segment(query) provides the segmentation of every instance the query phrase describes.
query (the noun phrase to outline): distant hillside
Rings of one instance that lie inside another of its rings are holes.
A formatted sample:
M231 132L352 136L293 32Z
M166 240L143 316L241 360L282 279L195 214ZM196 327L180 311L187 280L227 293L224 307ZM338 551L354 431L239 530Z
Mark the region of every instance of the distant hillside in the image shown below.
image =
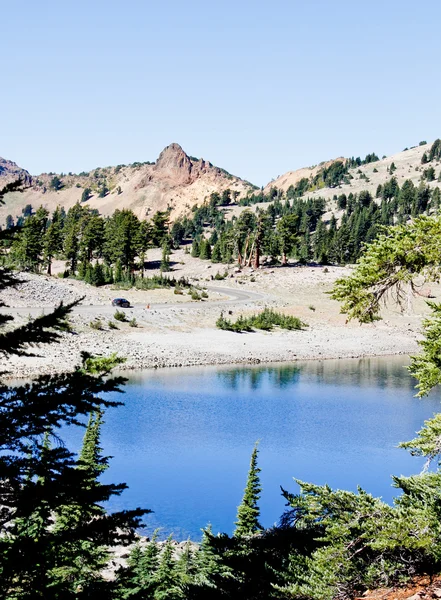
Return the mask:
M31 187L23 193L11 193L5 196L5 206L0 206L0 223L5 221L6 215L19 216L25 205L30 204L35 209L42 205L52 212L59 205L67 209L83 198L85 205L98 209L101 214L109 215L116 209L128 208L133 210L138 217L143 218L159 210L171 209L172 218L187 212L196 203L200 204L214 192L220 193L228 188L242 196L256 189L249 183L204 160L188 156L178 144L174 143L164 149L155 163L136 163L96 169L88 173L72 174L46 173L31 177L29 173L12 162L0 158L0 184L19 178ZM84 190L90 190L86 201Z
M310 188L303 192L303 197L314 198L322 197L330 201L327 206L329 210L336 211L336 204L332 200L334 196L356 194L366 189L375 197L378 186L383 185L394 176L400 186L407 179L412 181L416 187L423 181L431 188L441 187L441 183L438 179L441 169L439 159L435 158L430 164L422 164L422 158L425 153L429 157L432 142L414 147L376 161L349 167L343 181L338 185L331 187L325 186L321 180L317 187L313 185L314 178L323 170L340 161L346 164L350 159L340 158L312 167L289 172L270 182L264 189L264 194L269 194L272 187L287 192L294 189L304 178L310 182ZM427 181L424 175L424 170L430 166L435 169L435 180Z

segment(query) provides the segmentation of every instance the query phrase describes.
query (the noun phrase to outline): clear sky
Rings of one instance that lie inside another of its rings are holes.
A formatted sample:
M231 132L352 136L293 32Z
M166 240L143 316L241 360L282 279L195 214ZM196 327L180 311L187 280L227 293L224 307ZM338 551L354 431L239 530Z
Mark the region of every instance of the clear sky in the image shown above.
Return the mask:
M441 136L440 107L441 1L373 0L366 2L339 0L239 0L205 1L185 0L88 0L17 0L1 3L0 124L0 155L37 174L43 171L76 172L102 166L156 159L161 149L175 140L188 154L202 157L260 186L287 171L341 155L392 154L412 145Z

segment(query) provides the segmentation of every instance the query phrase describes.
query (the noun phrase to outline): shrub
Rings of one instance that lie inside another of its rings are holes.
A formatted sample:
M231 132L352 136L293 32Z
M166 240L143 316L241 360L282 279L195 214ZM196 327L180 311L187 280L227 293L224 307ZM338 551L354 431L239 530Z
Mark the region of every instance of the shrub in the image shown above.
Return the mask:
M285 315L267 307L262 312L246 318L241 316L234 322L226 319L222 313L216 322L216 326L221 329L238 332L249 331L253 329L258 329L267 331L271 331L276 326L289 330L300 330L308 326L298 318L293 316Z
M114 319L121 322L125 322L127 319L125 313L122 311L116 310L116 312L114 314Z
M173 277L168 277L161 274L159 275L155 275L149 278L136 277L134 284L135 288L144 290L148 289L169 288L190 288L191 286L188 280L184 277L177 279Z
M95 319L89 323L90 328L94 329L95 330L102 330L103 328L102 323L100 319Z
M218 271L214 277L215 280L224 280L228 276L228 272L226 271L222 274L221 275Z
M203 292L202 290L201 297L207 299L209 297L207 292L204 290Z
M138 327L138 324L136 318L132 318L129 322L129 326L132 327Z
M201 300L201 297L196 289L193 288L189 290L189 294L190 294L192 300Z
M183 293L182 288L178 286L177 285L174 289L174 294L177 295L182 295Z
M110 320L108 323L109 330L110 329L118 329L118 328L117 324L113 321Z

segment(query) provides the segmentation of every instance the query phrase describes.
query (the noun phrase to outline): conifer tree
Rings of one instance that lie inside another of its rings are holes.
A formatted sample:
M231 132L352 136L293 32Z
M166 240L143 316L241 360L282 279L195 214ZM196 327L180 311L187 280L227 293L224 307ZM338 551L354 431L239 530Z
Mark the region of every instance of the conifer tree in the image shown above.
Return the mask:
M170 244L168 240L164 239L162 247L162 256L161 260L160 267L161 272L168 271L170 270Z
M211 260L213 263L217 263L222 262L222 258L221 245L219 241L214 244L212 251Z
M216 579L229 576L229 569L224 563L220 554L215 551L213 541L214 537L212 531L212 527L210 523L203 531L203 537L199 548L195 556L196 573L194 579L195 584L202 587L207 587L213 589L217 589Z
M171 535L167 540L160 556L158 568L155 575L154 582L154 600L180 600L184 598L183 592L180 586L179 575L177 571L176 562L173 555L173 549Z
M199 256L201 259L208 260L211 258L211 246L208 240L203 239L200 244L199 252Z
M111 368L122 361L114 357L96 359L83 353L83 362L73 372L39 377L27 383L11 387L2 381L0 387L0 597L17 600L41 598L52 600L91 596L109 598L112 585L95 576L97 563L87 561L98 548L131 543L134 538L134 528L139 527L144 510L139 509L104 515L102 505L112 495L121 493L126 485L101 484L92 477L100 471L98 459L89 463L87 469L80 469L74 456L62 443L52 447L47 443L47 432L80 424L85 415L107 406L119 404L108 397L108 392L118 392L124 379L109 377ZM8 357L32 355L29 348L36 345L57 341L67 325L66 319L75 303L59 306L52 312L15 327L13 317L0 313L0 353L2 357L2 375L8 370ZM9 270L0 265L0 291L18 283ZM68 575L70 568L83 575L89 563L94 575L87 574L81 583ZM9 323L8 331L3 329L4 323ZM51 519L58 514L55 526ZM81 557L88 557L84 564ZM6 232L0 232L1 239Z
M199 257L200 251L200 246L198 240L195 238L192 243L191 256L194 257Z
M236 524L236 528L233 534L237 537L250 536L263 529L259 522L260 510L258 506L258 501L260 497L261 488L259 476L260 470L257 465L258 443L256 443L251 456L250 467L242 501L238 508Z

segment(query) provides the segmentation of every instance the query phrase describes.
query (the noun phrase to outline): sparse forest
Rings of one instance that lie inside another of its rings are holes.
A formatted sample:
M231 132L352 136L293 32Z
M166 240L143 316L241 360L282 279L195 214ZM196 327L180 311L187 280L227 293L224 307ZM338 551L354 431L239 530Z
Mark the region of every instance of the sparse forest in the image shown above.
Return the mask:
M179 553L172 541L140 540L136 533L149 507L106 514L102 503L124 492L125 484L102 484L100 477L110 463L100 448L100 433L105 424L105 408L118 404L108 400L107 393L123 390L124 378L112 376L112 369L123 360L115 355L96 358L85 353L75 371L53 376L41 376L27 383L11 386L6 379L9 357L31 354L34 346L58 342L60 331L69 330L69 314L74 305L61 305L52 312L15 327L12 316L0 314L0 350L4 359L0 400L1 476L0 597L13 600L82 598L125 599L298 599L325 600L353 598L372 588L403 582L417 574L435 574L441 571L440 447L441 413L426 421L414 439L400 443L402 449L427 460L423 472L409 477L393 476L393 484L400 492L392 506L360 489L355 493L298 481L300 493L281 490L287 506L277 525L265 530L260 523L259 501L261 492L257 444L254 448L233 535L214 534L208 524L198 545L189 541ZM289 258L326 264L358 261L352 275L336 282L332 294L348 317L367 323L379 318L381 304L389 293L401 301L419 276L435 281L440 279L441 220L438 214L440 194L423 183L417 188L408 180L400 186L393 176L373 197L367 192L336 198L341 217L327 216L325 200L275 194L267 210L245 211L227 222L222 207L229 204L230 195L215 197L171 225L167 213L156 212L151 221L141 221L129 210L119 210L107 219L79 203L66 212L60 207L50 216L44 208L27 209L19 226L10 221L1 233L0 291L18 283L10 266L50 274L54 258L67 262L65 276L77 276L94 285L125 281L135 285L144 278L149 247L161 247L164 270L170 268L170 252L181 243L191 244L191 254L207 261L259 265L263 256L284 265ZM433 314L425 321L420 355L413 358L410 368L422 397L441 383L440 347L441 331L441 304L429 303ZM271 311L233 322L221 315L217 327L231 330L270 329L274 324L289 329L304 328L302 321ZM62 444L59 428L84 426L83 447L78 457ZM111 577L103 576L114 546L130 546L126 565L115 569ZM159 275L157 285L186 285Z

